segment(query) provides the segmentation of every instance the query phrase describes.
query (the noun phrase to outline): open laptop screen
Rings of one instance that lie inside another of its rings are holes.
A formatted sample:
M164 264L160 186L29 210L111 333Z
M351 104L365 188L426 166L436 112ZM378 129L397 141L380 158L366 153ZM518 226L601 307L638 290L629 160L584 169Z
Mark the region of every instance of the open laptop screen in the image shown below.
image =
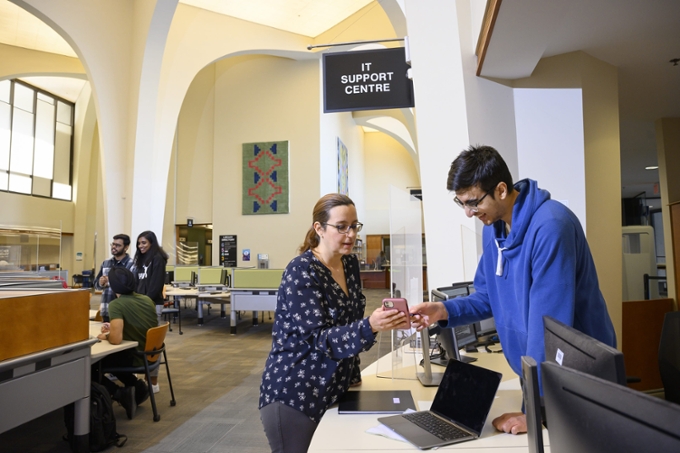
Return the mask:
M483 426L493 401L502 376L501 374L487 369L455 361L451 361L442 380L430 410L468 428L478 434L482 431Z

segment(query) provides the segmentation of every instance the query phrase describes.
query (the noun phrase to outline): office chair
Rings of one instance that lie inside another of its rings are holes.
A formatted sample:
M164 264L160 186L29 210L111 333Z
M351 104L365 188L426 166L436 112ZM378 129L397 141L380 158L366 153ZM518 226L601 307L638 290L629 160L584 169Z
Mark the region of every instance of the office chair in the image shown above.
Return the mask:
M157 369L161 364L165 364L171 396L170 406L176 405L167 358L164 341L169 325L167 322L157 327L151 328L147 331L146 341L144 351L141 352L135 349L134 353L144 359L144 366L138 367L118 367L100 368L100 382L104 373L111 373L115 375L118 372L139 374L144 373L145 375L153 411L153 421L156 422L160 420L152 387L150 372Z
M676 404L680 404L680 311L666 313L664 319L660 342L658 360L661 379L664 385L665 399Z

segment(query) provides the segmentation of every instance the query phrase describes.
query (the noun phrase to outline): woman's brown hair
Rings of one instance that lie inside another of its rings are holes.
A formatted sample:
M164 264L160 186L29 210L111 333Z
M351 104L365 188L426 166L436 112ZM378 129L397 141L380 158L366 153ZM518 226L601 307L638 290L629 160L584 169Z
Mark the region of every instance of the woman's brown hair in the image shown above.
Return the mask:
M318 222L325 227L325 225L330 217L330 210L338 206L343 206L354 205L353 201L348 196L340 194L334 193L325 195L318 200L313 210L313 218L312 225L306 235L303 244L299 247L299 252L303 253L318 246L320 239L314 228L314 224Z

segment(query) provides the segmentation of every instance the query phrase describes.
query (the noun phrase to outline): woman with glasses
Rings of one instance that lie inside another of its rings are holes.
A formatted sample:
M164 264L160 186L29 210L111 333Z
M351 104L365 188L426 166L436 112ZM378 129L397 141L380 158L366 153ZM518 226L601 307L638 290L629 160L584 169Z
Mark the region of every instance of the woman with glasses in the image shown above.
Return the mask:
M361 291L360 268L358 258L351 253L358 233L363 226L358 221L355 205L348 196L337 194L328 194L321 198L314 207L312 224L299 250L300 254L289 263L284 273L278 292L272 347L263 373L259 406L262 421L272 452L306 452L317 425L325 412L349 387L354 373L358 372L358 354L375 345L377 332L411 327L407 316L395 309L384 312L381 307L368 316L364 316L365 298Z

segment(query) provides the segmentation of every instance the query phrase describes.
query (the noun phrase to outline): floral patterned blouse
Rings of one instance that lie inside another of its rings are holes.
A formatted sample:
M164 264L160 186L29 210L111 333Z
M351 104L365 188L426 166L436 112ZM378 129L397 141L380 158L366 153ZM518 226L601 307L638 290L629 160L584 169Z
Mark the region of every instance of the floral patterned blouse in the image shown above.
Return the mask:
M361 290L360 271L358 260L354 255L342 256L349 297L333 278L329 269L324 265L308 250L292 260L285 270L278 292L276 312L272 335L272 348L265 365L260 390L259 408L277 400L304 413L317 424L325 412L348 388L359 353L370 349L376 340L368 320L364 315L366 300Z

